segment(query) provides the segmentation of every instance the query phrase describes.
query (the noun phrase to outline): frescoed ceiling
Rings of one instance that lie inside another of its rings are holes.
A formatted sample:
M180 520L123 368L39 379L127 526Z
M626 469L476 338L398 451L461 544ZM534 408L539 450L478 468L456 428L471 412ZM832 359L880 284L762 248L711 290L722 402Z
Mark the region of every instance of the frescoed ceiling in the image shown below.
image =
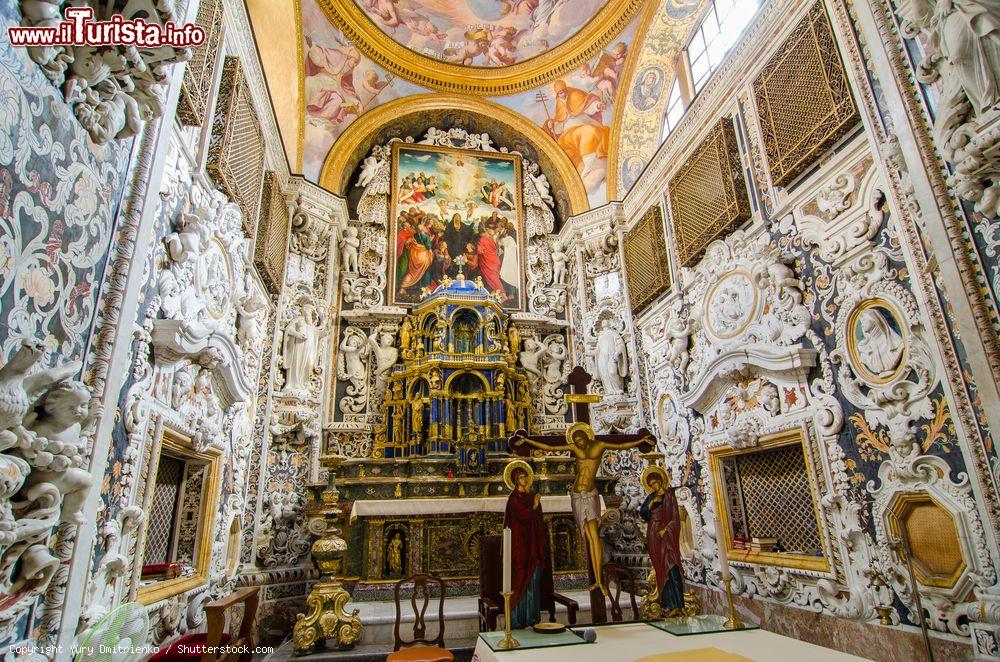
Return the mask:
M586 191L578 197L569 190L564 197L564 212L577 213L621 197L625 191L616 179L622 162L615 151L621 140L622 117L635 115L630 93L640 57L649 61L647 43L685 42L701 0L485 0L270 0L249 2L257 38L263 44L276 15L294 16L300 37L281 54L273 44L261 50L272 96L283 95L275 104L292 169L338 193L346 194L346 178L371 146L346 133L376 137L382 125L398 120L411 96L426 110L453 108L457 94L468 112L498 121L530 142L540 161L560 166L554 178L577 177L570 189ZM651 142L646 151L638 148L632 131L626 144L629 155L656 150L659 127L639 138ZM665 98L670 68L660 67L664 81L655 92ZM296 85L289 84L287 72L296 61ZM646 110L664 100L643 98ZM684 20L662 21L665 11L668 16L683 15ZM392 108L395 117L378 112L383 107ZM658 32L677 31L666 37Z

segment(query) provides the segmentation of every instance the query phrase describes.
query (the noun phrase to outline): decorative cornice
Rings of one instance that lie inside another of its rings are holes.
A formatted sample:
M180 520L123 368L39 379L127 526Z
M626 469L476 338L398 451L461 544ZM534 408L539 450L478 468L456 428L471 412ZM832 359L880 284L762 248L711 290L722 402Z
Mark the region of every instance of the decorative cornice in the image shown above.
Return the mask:
M456 94L431 93L405 97L377 106L360 117L338 138L325 159L319 180L321 186L342 196L349 187L348 177L352 173L347 168L353 169L352 156L385 125L407 115L420 114L439 109L468 112L507 126L524 136L552 165L555 171L544 173L550 178L555 175L569 197L570 213L579 214L589 209L588 197L578 172L564 151L541 128L518 113L503 106L486 100Z
M611 0L577 33L559 45L541 54L510 66L498 67L463 66L423 55L400 44L378 27L363 11L354 0L316 0L333 25L367 57L391 73L419 85L440 91L487 96L505 96L533 89L571 72L596 55L622 31L645 4L655 4L648 0Z

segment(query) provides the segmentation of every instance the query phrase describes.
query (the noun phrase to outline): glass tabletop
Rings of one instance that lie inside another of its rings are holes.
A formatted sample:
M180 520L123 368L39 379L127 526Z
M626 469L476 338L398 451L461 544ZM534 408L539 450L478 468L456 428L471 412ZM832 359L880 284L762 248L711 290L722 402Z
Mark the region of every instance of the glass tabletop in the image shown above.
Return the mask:
M686 617L669 618L657 621L648 621L647 624L651 626L677 636L686 636L690 635L758 629L758 626L750 624L743 624L739 627L733 628L727 628L724 624L729 618L715 614L705 614Z
M519 644L516 648L506 649L499 647L499 642L506 636L503 631L480 633L480 637L489 646L491 650L498 653L539 648L575 645L588 643L579 635L569 629L559 633L538 633L531 629L512 630L511 635Z

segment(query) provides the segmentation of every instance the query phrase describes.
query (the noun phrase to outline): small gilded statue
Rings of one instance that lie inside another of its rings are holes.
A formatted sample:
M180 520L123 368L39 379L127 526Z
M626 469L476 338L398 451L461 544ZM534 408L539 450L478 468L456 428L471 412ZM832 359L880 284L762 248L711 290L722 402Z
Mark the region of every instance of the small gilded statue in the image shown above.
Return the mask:
M666 616L677 610L684 608L684 591L681 565L680 542L680 517L678 504L667 472L659 466L651 465L643 473L641 478L642 486L648 493L640 509L640 516L647 524L647 548L655 572L660 604Z
M393 575L402 576L403 572L403 549L404 545L401 533L397 531L392 536L387 546L387 560L389 572Z

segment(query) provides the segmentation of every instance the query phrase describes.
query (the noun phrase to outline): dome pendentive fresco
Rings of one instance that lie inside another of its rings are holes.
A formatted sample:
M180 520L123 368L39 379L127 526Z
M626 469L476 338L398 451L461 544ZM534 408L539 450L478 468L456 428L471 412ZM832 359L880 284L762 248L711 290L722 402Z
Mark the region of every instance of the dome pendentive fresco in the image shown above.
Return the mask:
M682 41L702 0L671 0L672 9L665 17L653 2L571 3L567 1L474 3L364 1L357 4L344 0L302 0L301 14L304 79L300 132L302 171L307 178L330 187L323 163L341 169L337 141L346 129L361 118L372 121L378 107L409 96L456 88L464 94L485 84L487 91L478 97L501 105L545 132L538 150L558 150L568 158L587 193L590 208L621 196L609 191L609 173L615 172L616 150L622 132L616 120L628 112L623 106L630 104L647 111L663 97L668 71L646 65L645 80L655 77L652 86L634 78L641 44ZM399 61L378 57L385 49L401 45L406 49ZM492 86L498 75L490 70L506 71L508 84ZM477 18L477 12L499 17L493 21ZM569 57L550 57L560 49ZM391 46L381 41L390 36ZM449 76L449 66L458 72Z

